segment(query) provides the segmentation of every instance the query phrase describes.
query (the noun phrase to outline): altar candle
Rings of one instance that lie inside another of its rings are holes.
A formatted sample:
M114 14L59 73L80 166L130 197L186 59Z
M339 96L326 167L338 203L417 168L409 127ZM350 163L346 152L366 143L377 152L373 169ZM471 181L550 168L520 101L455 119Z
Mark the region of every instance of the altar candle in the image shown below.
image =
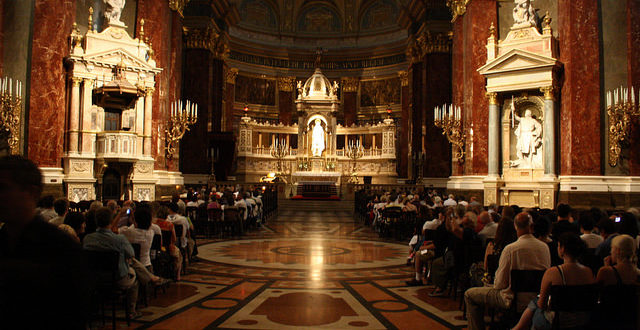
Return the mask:
M12 93L12 80L13 79L9 78L9 94L11 97Z
M635 95L634 88L632 85L631 90L631 103L634 104L635 104Z

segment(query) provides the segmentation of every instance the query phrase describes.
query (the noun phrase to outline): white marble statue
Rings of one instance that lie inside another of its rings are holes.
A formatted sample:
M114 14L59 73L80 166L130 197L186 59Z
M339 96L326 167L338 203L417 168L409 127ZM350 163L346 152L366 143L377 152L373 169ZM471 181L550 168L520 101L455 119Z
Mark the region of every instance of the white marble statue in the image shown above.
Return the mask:
M338 83L335 81L333 81L333 85L331 87L330 96L337 96L337 92L339 87Z
M513 10L514 25L511 28L536 27L536 13L534 8L531 4L531 0L514 0L515 6Z
M105 20L105 24L112 25L118 25L123 26L124 24L120 19L122 11L125 5L126 0L103 0L105 5L104 16Z
M321 119L315 119L314 124L312 131L312 137L311 152L314 157L320 157L325 148L325 133L321 123Z
M297 87L298 95L298 99L301 99L303 95L303 86L302 81L297 81Z
M534 118L533 118L530 110L526 110L523 118L513 112L514 117L519 123L514 133L517 139L516 150L517 160L511 162L513 167L532 168L539 166L541 164L536 164L539 157L538 158L542 144L542 125Z

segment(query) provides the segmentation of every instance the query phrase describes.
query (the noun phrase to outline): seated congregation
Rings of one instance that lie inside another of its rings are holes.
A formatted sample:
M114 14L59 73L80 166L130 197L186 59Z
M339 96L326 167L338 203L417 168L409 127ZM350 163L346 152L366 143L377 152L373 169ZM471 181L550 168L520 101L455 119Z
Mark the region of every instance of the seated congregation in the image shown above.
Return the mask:
M40 171L31 161L12 155L0 161L0 184L2 197L0 239L0 317L5 325L16 323L29 328L63 327L71 329L83 329L92 324L101 308L104 320L104 301L111 303L113 328L116 324L116 309L122 304L127 322L141 315L138 306L157 296L158 289L164 292L171 282L180 281L192 262L197 260L197 239L240 235L264 222L274 210L272 191L236 189L232 187L221 187L224 192L202 190L200 194L187 193L190 200L187 204L176 193L171 201L153 202L107 201L105 206L99 201L72 203L63 198L55 200L52 196L39 197L42 187ZM47 310L36 319L26 317L29 311Z
M449 193L445 200L439 192L361 190L356 195L356 214L385 238L410 239L407 261L415 270L415 277L405 283L410 286L434 285L430 297L450 296L455 300L460 298L460 308L468 322L469 329L485 329L490 315L492 328L537 329L566 328L579 329L590 328L638 329L638 288L640 277L637 255L640 239L639 232L638 209L604 211L595 207L588 210L576 210L565 204L560 204L553 210L491 205L485 208L472 197L470 203Z

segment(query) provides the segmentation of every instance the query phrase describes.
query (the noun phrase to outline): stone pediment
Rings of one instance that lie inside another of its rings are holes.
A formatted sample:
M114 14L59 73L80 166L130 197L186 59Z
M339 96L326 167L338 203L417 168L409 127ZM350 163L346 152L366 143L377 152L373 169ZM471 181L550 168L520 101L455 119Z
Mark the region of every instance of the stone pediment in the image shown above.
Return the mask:
M550 68L557 64L557 60L553 58L537 54L521 49L512 49L506 53L490 61L486 64L478 69L479 72L484 75L488 75L533 69Z
M144 60L130 53L124 49L119 48L85 55L77 59L78 60L98 66L107 67L114 67L122 62L128 70L135 71L149 71L157 73L161 71L162 69L157 68Z

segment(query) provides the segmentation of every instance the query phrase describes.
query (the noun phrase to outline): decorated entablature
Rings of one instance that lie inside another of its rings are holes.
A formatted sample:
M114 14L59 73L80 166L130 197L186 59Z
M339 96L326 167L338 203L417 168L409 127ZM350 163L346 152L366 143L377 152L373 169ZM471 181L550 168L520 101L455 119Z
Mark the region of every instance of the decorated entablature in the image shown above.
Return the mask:
M156 66L151 44L144 39L144 20L140 22L139 38L132 38L125 29L125 25L119 21L119 12L123 8L110 8L109 18L105 12L105 28L100 32L96 31L92 21L92 10L90 10L89 29L83 36L75 26L70 36L70 55L66 58L69 82L67 86L70 97L67 106L67 142L64 155L64 178L68 198L73 201L96 199L96 191L101 192L102 178L108 168L117 171L124 180L124 186L120 185L120 196L108 196L119 198L124 197L126 186L130 198L136 200L151 200L155 198L155 186L157 179L154 173L154 161L152 157L152 148L157 146L152 143L152 107L155 78L162 70Z
M371 176L373 181L383 183L392 181L396 177L395 126L393 119L386 119L382 122L374 124L344 126L337 124L336 115L340 108L340 103L338 98L339 86L338 82L330 82L318 68L306 82L297 82L298 97L295 102L300 116L297 123L290 125L263 123L258 122L245 115L241 120L238 137L238 175L248 180L258 179L270 172L278 172L293 183L308 181L319 181L341 183L343 177L364 176ZM273 152L278 149L284 150L283 156Z

